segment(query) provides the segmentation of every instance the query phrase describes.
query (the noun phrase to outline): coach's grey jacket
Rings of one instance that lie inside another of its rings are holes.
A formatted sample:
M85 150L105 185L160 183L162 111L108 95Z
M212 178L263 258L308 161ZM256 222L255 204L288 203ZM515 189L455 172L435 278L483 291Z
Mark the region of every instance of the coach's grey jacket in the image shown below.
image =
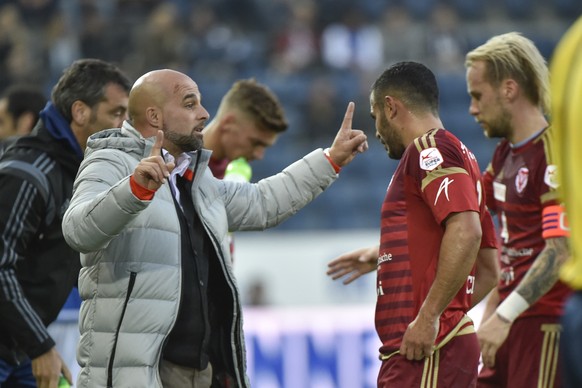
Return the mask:
M126 121L122 128L103 131L89 138L85 157L75 181L72 201L63 219L63 231L68 244L81 253L82 268L79 278L79 288L82 300L79 323L81 335L76 357L81 367L77 387L161 387L158 368L164 342L176 320L180 299L181 263L180 224L168 183L162 186L151 201L141 201L130 190L129 177L140 160L149 155L154 138L145 139ZM227 234L229 230L260 230L277 225L311 201L334 181L337 175L321 150L315 150L280 173L254 184L228 182L215 179L207 167L210 151L204 150L193 156L191 168L194 173L192 196L195 207L214 245L228 290L224 308L228 309L231 319L222 332L213 335L222 335L223 351L236 387L248 387L240 301L232 268Z

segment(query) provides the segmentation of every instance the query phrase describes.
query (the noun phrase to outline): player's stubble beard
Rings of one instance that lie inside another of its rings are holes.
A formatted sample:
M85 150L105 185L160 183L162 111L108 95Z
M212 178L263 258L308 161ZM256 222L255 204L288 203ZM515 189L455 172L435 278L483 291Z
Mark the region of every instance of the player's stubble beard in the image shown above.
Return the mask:
M177 147L183 152L188 152L201 150L203 146L203 136L201 132L195 127L189 135L184 135L168 129L165 125L163 129L165 138L172 143Z
M495 117L490 120L486 121L479 120L479 122L484 129L485 136L489 138L510 138L513 134L513 130L511 124L511 115L509 111L502 105L500 100L498 97L497 101L498 109L499 113Z
M380 140L388 154L389 158L396 160L400 160L406 148L404 144L401 136L393 126L392 126L383 114L380 118L381 134L379 130L377 136L379 140Z

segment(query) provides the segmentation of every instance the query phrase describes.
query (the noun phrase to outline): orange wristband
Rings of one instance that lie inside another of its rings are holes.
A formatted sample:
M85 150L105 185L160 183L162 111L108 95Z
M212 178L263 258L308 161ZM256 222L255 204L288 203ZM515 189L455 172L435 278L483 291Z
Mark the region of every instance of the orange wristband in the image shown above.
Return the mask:
M329 152L329 148L327 148L323 151L325 156L332 166L334 170L338 175L341 170L341 167L336 164L332 159L330 156Z
M151 190L140 185L136 182L133 175L131 175L130 178L130 187L132 192L138 199L143 200L149 200L153 199L155 192L154 190Z

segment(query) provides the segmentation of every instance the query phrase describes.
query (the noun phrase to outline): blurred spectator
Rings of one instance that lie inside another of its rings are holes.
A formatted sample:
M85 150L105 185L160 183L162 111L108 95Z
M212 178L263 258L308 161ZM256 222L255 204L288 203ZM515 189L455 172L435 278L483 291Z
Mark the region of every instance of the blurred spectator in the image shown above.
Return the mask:
M31 132L39 117L39 113L45 106L47 99L41 91L34 87L25 85L15 85L8 88L0 99L0 142L10 137L27 135Z
M27 54L28 50L28 46L31 35L29 31L22 21L20 13L17 7L11 3L0 8L0 88L5 88L10 84L16 82L22 78L21 71L28 68L29 59Z
M265 6L265 4L259 4L259 1L255 0L210 0L221 17L224 22L236 28L251 29L250 26L255 30L264 31L268 23L263 17L264 15L260 12L260 8ZM268 15L267 17L272 17L275 15Z
M313 144L324 139L330 138L333 134L333 127L332 123L337 122L341 119L341 112L338 111L337 106L341 105L345 101L340 101L338 89L336 85L329 76L315 76L311 83L305 100L301 109L304 113L304 123L298 126L302 131L297 138L297 143L309 144Z
M341 21L329 25L324 29L321 42L323 59L325 64L333 68L340 69L350 69L358 71L372 72L377 70L383 63L383 39L380 29L374 24L367 23L364 13L356 6L345 9Z
M17 0L16 2L23 20L29 29L36 30L35 33L41 33L51 21L53 16L58 13L58 6L59 0Z
M429 66L437 72L454 72L461 73L464 68L464 56L468 49L468 44L460 28L457 11L454 8L444 4L439 4L433 10L430 16L430 27L427 32L426 36L427 40L427 59Z
M276 69L279 73L286 74L305 70L316 63L319 55L318 38L315 24L317 19L317 5L311 0L304 0L289 3L289 8L290 16L276 36L271 61L271 66Z
M126 67L134 74L138 75L153 70L164 68L171 68L180 71L185 71L184 61L185 57L183 54L185 41L185 35L180 23L177 5L171 2L164 2L155 7L146 19L144 23L136 27L133 34L134 44L134 53L132 63L126 63Z
M61 75L63 69L67 67L80 56L79 40L77 35L73 33L65 18L57 14L51 20L48 24L43 37L45 41L47 58L51 85L55 83Z
M250 306L264 306L269 305L267 294L268 296L267 288L268 288L264 279L259 277L254 279L249 285L247 289L246 304Z
M423 46L424 42L424 32L421 24L413 20L407 8L400 5L388 6L383 13L380 26L382 34L384 38L384 60L386 67L400 61L424 61L424 50Z
M190 73L197 74L204 71L206 76L212 79L217 78L234 78L235 74L231 64L222 59L226 57L226 53L232 34L232 29L228 26L218 21L214 8L210 4L203 3L195 5L190 14L189 21L186 23L189 28L187 32L187 39L185 51L186 58L191 68Z
M117 13L127 19L131 20L132 23L137 24L143 23L143 20L147 18L150 13L160 4L164 2L163 0L117 0Z
M98 7L96 3L88 2L81 7L81 17L82 21L79 33L79 44L82 57L102 59L108 61L115 61L119 62L122 58L119 41L116 36L109 27L109 22L103 12Z

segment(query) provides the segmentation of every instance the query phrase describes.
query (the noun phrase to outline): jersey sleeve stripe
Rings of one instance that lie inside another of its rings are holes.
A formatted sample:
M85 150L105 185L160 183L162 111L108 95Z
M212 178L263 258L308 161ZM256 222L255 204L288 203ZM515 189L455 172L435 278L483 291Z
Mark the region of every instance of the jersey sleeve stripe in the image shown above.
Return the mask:
M427 135L423 135L420 139L422 146L423 149L425 149L429 147L429 143L427 137Z
M549 130L544 131L541 137L541 141L543 142L544 149L544 153L546 157L546 163L547 165L554 164L554 159L553 150L551 146L552 140L551 133L552 129L551 127L547 129Z
M419 152L423 151L422 150L430 147L435 148L437 145L435 136L439 129L435 129L437 130L432 130L418 138L414 139L414 143L418 151Z
M444 176L461 173L464 174L469 175L467 171L463 168L459 167L450 167L446 168L436 169L428 173L422 181L421 186L422 191L434 180Z
M423 149L421 145L420 144L420 138L415 138L414 141L414 143L416 147L418 152L420 153L422 150Z

